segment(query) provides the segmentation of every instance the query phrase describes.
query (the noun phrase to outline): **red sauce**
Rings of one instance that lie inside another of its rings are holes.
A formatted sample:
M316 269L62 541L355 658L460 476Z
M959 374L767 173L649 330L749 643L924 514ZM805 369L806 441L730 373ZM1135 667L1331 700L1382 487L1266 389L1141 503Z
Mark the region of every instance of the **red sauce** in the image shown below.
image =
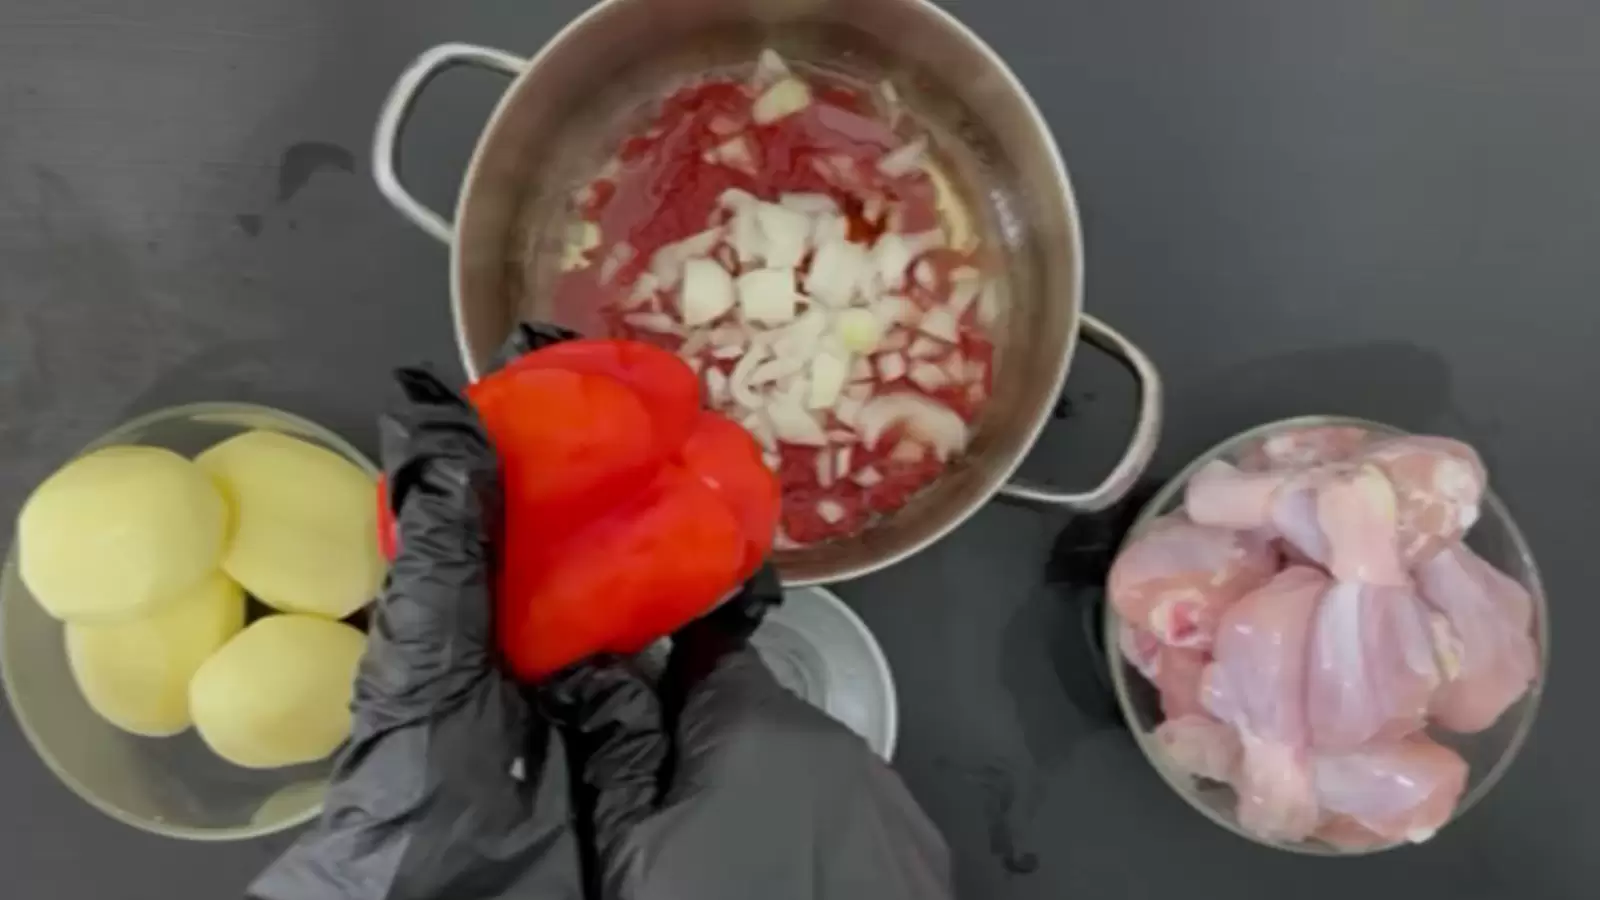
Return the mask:
M753 122L752 109L759 92L742 80L714 77L677 90L662 101L658 115L620 143L609 177L595 179L574 198L575 213L600 227L600 244L587 252L589 267L562 275L555 288L556 316L581 328L600 316L600 330L610 336L640 339L676 351L684 338L629 325L627 298L659 249L726 222L729 214L718 201L734 187L771 202L786 193L826 194L846 216L849 240L869 245L890 229L906 235L929 231L940 224L935 186L922 169L892 178L878 171L879 160L908 140L875 112L872 100L854 85L811 79L812 103L766 125ZM893 432L871 449L857 442L850 450L850 471L871 467L879 480L865 486L839 472L825 487L818 477L817 456L838 449L779 444L777 467L784 490L784 531L792 540L805 544L861 531L874 515L895 510L939 475L944 465L931 451L914 460ZM892 389L921 391L972 423L990 392L994 353L991 341L970 309L960 322L959 340L941 354L920 361L943 366L957 355L979 375L927 391L898 378ZM921 256L934 275L932 288L908 281L907 296L923 310L948 302L955 268L976 264L968 255L944 248ZM662 291L653 300L656 311L677 315L674 292ZM697 359L703 370L730 374L737 360ZM823 500L840 516L831 522L820 511ZM726 154L730 141L743 142L742 152ZM738 266L726 255L713 255L735 271ZM846 427L829 414L830 430Z

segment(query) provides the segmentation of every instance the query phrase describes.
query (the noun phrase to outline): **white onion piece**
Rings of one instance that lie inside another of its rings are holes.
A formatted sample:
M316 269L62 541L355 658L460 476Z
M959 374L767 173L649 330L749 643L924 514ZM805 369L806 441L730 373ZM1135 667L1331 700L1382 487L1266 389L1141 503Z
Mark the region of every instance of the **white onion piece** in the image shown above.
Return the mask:
M876 275L878 285L885 291L899 290L904 284L907 270L911 265L914 255L903 236L890 232L881 236L872 248L872 260L877 270Z
M754 103L752 110L752 118L756 123L767 124L802 110L811 102L810 90L803 81L790 77L779 80L761 94Z
M875 467L867 466L852 474L851 479L859 486L865 488L870 488L875 486L883 481L882 475Z
M686 340L678 349L677 354L686 361L700 357L710 342L710 333L702 329L698 329L688 334Z
M919 330L928 335L948 343L957 343L959 334L958 329L958 323L951 311L943 307L935 307L927 312L918 323Z
M737 360L746 354L746 350L743 346L735 345L726 345L713 347L710 354L714 359L721 360Z
M718 368L713 367L705 372L705 380L709 405L715 408L719 408L726 404L730 398L728 377Z
M810 239L813 246L819 247L832 242L842 242L848 239L849 226L848 221L845 217L836 213L823 213L812 216L812 230Z
M981 271L975 267L966 265L953 268L949 274L950 280L954 282L977 281L981 279Z
M762 397L753 391L751 384L751 377L756 368L764 362L769 352L764 346L753 346L736 363L730 375L730 391L735 402L746 409L758 409L762 404Z
M779 201L780 205L805 215L814 216L825 214L837 214L839 210L838 205L830 195L819 193L787 193L780 196Z
M834 479L831 454L824 449L816 454L814 464L816 479L818 486L825 489L832 486Z
M887 79L882 79L878 84L877 88L883 110L887 113L890 126L895 123L903 111L903 103L893 82Z
M896 178L905 175L920 167L927 154L928 142L925 135L920 136L882 157L877 164L878 171L889 178Z
M760 365L750 374L750 385L757 386L779 382L793 377L806 368L807 360L803 357L779 354L773 359Z
M902 329L893 329L879 343L878 350L885 352L904 351L912 341L908 332Z
M952 315L958 320L964 317L969 309L977 299L983 289L982 282L974 280L953 281L947 306Z
M857 383L846 387L844 393L844 397L860 402L864 404L873 394L875 386L874 383Z
M771 470L775 472L780 468L782 460L781 456L774 451L763 452L762 459L766 466ZM780 541L787 541L791 546L798 546L784 536L780 532L775 537L774 546L778 547Z
M912 266L912 278L917 285L927 291L934 291L938 285L937 272L928 260L920 260Z
M640 275L635 281L625 305L629 308L636 308L647 306L651 301L655 300L658 289L658 281L651 271Z
M751 79L751 85L759 89L764 89L790 76L791 70L781 55L771 48L764 48L758 57L756 67Z
M829 352L820 352L811 360L810 383L807 405L811 410L832 408L839 397L844 386L849 372L849 360Z
M623 321L627 324L638 329L655 333L675 335L683 335L683 330L675 320L667 314L654 312L632 313L623 317Z
M846 477L850 471L850 464L852 460L852 447L845 446L836 449L834 453L833 465L835 477L840 478Z
M727 136L737 133L744 127L744 123L738 119L727 115L716 115L708 123L709 130L714 134L720 136Z
M986 369L984 362L980 360L968 360L965 365L965 371L962 380L970 382L982 382L984 378Z
M967 366L965 361L959 353L954 353L944 362L942 367L947 376L948 383L957 384L966 383L967 379Z
M719 264L709 259L695 258L687 261L684 267L683 284L680 295L680 305L684 324L691 327L705 325L731 310L737 300L733 277Z
M794 320L798 298L794 285L794 276L791 269L768 268L752 271L739 276L736 282L739 306L744 317L750 321L766 324L781 324Z
M884 321L892 323L909 324L916 322L922 315L920 307L913 301L904 296L892 294L883 296L874 307Z
M851 308L840 312L835 323L835 333L843 347L853 353L870 353L877 347L883 336L884 326L877 316L869 310L861 308Z
M863 357L857 357L852 363L850 378L851 383L872 380L875 376L871 362Z
M698 376L702 370L703 364L702 360L698 358L685 358L684 362L691 372Z
M835 402L833 409L834 416L840 423L851 428L855 428L858 422L859 415L864 403L861 399L850 396L846 393L840 396Z
M827 432L827 436L830 444L839 445L844 445L853 444L859 439L854 431L846 429L832 429Z
M845 518L846 512L843 506L834 500L826 499L818 501L816 505L817 515L830 525L837 524Z
M945 351L946 345L919 334L910 345L906 355L915 360L928 359L942 355Z
M633 259L637 251L632 245L624 242L614 245L607 254L601 265L599 276L600 284L608 284L613 281L622 268Z
M874 448L888 430L897 425L903 425L909 435L926 442L942 461L965 448L969 437L967 426L961 417L947 407L921 394L898 392L878 396L866 404L860 416L860 430L864 444Z
M930 159L923 167L935 189L935 203L940 215L940 221L949 229L949 246L967 252L977 246L978 240L971 213L957 191L951 179L940 165Z
M704 152L702 156L707 163L718 163L754 175L756 169L755 158L748 141L742 135L731 138Z
M806 215L780 205L762 202L753 208L764 242L764 261L768 268L795 268L801 263L809 248L809 239L812 227L811 219Z
M758 202L758 198L748 192L738 188L728 188L719 195L718 204L722 208L735 211Z
M899 353L890 352L881 354L876 357L875 362L880 380L884 382L892 382L904 376L908 370L905 358Z
M678 286L686 260L708 256L723 237L722 228L710 228L677 242L665 245L656 251L651 260L650 273L661 290L672 290Z
M919 463L926 457L927 449L925 445L912 440L901 440L890 453L890 459L897 462L908 463Z
M591 265L587 253L601 245L601 231L596 223L585 220L580 220L568 227L561 255L560 270L564 272L582 270Z
M919 361L911 364L907 377L909 381L926 391L935 391L948 385L950 381L948 374L944 369L934 363L923 361Z
M752 197L749 203L737 208L729 225L729 242L741 266L755 265L764 257L766 244L756 212L760 203Z
M978 298L976 317L979 324L985 328L993 328L998 322L1001 311L1000 300L997 289L994 283L990 282L983 289Z
M759 411L754 411L742 419L740 424L762 447L766 454L777 455L777 443L775 435L771 426L764 415ZM772 468L776 468L777 463L771 463Z
M768 343L778 355L799 357L803 360L808 359L817 352L830 323L830 316L826 311L812 306L785 327L768 331L760 337Z
M735 325L724 325L703 333L711 345L718 348L730 346L742 349L748 342L748 336L745 330Z
M778 397L766 406L765 411L771 423L776 437L779 441L806 446L825 446L827 442L825 432L814 416L802 407L796 399L789 397Z
M868 222L878 222L884 215L887 210L887 200L883 195L876 193L871 193L862 202L862 208L861 217Z
M838 308L849 305L870 266L866 251L859 245L843 240L838 240L819 246L813 259L806 280L806 289L811 296L820 302Z
M919 257L930 251L944 248L946 244L945 234L942 228L936 227L927 231L911 234L904 237L907 246L913 257Z

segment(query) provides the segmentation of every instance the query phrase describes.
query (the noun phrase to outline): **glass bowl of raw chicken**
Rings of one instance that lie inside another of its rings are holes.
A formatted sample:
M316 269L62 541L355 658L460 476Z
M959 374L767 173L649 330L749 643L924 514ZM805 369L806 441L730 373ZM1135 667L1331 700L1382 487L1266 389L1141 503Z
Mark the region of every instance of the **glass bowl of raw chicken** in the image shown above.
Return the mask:
M1264 845L1314 855L1355 855L1426 841L1482 798L1502 777L1527 737L1546 681L1549 641L1546 602L1532 554L1506 508L1490 489L1479 454L1458 440L1408 435L1388 425L1356 419L1319 416L1272 422L1231 438L1194 461L1149 502L1128 534L1108 580L1107 647L1116 647L1111 668L1116 693L1135 739L1162 777L1186 800L1219 825Z

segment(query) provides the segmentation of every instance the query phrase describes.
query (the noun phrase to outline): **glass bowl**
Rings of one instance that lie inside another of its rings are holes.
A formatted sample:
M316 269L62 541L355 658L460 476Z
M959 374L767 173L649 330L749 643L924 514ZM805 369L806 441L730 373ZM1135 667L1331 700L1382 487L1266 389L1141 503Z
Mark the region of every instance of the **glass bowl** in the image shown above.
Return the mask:
M1491 728L1476 734L1459 734L1429 727L1429 737L1459 753L1469 766L1467 785L1450 821L1464 815L1498 783L1524 744L1536 716L1547 677L1550 648L1548 609L1538 570L1524 536L1499 498L1486 490L1479 519L1465 541L1478 554L1524 586L1534 601L1534 632L1540 655L1536 677L1523 697L1504 712ZM1129 727L1142 751L1162 778L1192 806L1220 826L1259 844L1292 852L1331 856L1361 855L1404 846L1404 842L1357 849L1336 847L1315 839L1299 842L1271 842L1247 831L1237 821L1234 811L1236 795L1228 785L1191 775L1172 765L1153 732L1162 719L1158 692L1121 653L1118 638L1121 619L1107 603L1103 637L1116 696ZM1192 462L1156 494L1140 512L1123 543L1130 541L1159 517L1181 508L1186 484L1200 468L1215 460L1237 461L1239 451L1265 437L1288 429L1327 426L1357 426L1382 435L1403 435L1407 432L1386 424L1351 417L1309 416L1266 423L1223 441Z
M49 769L82 799L121 822L149 832L187 840L222 841L263 836L304 823L319 814L333 759L275 770L259 771L236 767L213 754L192 729L171 738L151 738L131 735L102 720L85 702L69 670L61 623L47 615L20 580L13 546L0 573L0 677L22 732ZM299 437L334 451L376 478L379 470L366 456L335 434L305 419L267 407L236 403L202 403L165 409L129 421L91 443L83 452L114 444L139 444L164 447L190 457L231 436L252 429L268 429Z

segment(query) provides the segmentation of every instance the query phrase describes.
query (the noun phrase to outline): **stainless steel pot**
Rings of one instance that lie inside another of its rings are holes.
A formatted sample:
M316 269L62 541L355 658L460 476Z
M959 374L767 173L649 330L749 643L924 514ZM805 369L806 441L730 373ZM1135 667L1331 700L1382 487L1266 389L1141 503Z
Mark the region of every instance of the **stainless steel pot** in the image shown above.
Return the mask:
M991 49L952 16L925 0L604 0L562 30L531 59L477 46L446 44L427 51L401 74L381 112L373 147L373 169L381 191L411 222L451 246L452 306L461 361L475 379L517 319L546 317L537 258L572 189L587 179L624 130L667 84L707 68L750 62L766 45L799 62L813 63L871 80L891 78L910 107L933 129L990 240L1004 249L1007 263L1002 282L1008 304L992 401L966 455L904 509L850 540L778 554L777 562L787 584L809 584L859 576L904 559L950 532L997 493L1080 511L1102 510L1120 500L1146 467L1158 441L1162 416L1161 381L1149 358L1109 326L1081 312L1083 260L1077 209L1062 158L1040 113L1016 78ZM1098 486L1078 493L1019 481L1012 476L1048 421L1070 366L1080 335L1129 367L1138 380L1141 398L1134 433L1123 458ZM395 171L397 144L417 95L434 75L457 64L498 70L514 79L479 140L459 197L453 224L412 197Z

